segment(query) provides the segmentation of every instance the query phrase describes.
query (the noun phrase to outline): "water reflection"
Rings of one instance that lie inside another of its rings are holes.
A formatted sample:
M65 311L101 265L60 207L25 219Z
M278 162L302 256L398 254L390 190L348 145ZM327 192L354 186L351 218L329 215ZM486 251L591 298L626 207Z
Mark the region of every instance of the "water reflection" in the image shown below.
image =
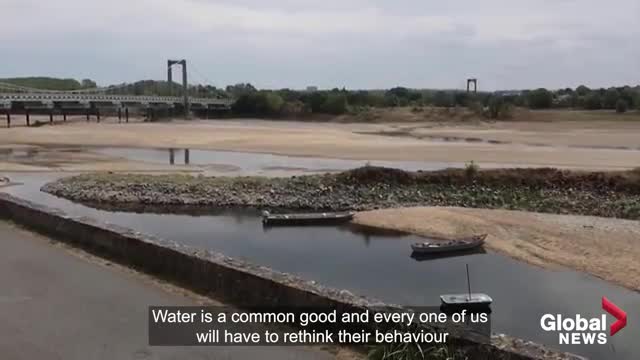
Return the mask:
M486 254L488 252L483 248L478 248L470 250L463 251L459 251L451 253L435 254L421 254L413 252L410 256L412 259L419 262L424 261L428 261L444 259L457 257L482 254Z

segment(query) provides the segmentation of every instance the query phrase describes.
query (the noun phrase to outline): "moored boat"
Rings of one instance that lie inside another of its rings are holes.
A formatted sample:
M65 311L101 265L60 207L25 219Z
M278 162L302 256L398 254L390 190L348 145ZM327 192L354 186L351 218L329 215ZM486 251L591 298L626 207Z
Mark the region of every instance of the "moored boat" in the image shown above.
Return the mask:
M474 311L479 310L484 311L489 309L493 301L491 297L488 295L480 293L471 293L471 286L468 263L466 265L466 271L468 290L466 294L452 294L440 295L441 303L442 303L441 308L446 312L453 311L457 311L465 309Z
M271 214L265 210L262 220L265 226L276 226L299 225L327 225L344 223L350 221L353 217L355 213L349 212L336 212L314 213L282 214Z
M449 252L465 251L481 247L484 244L487 234L478 235L467 238L448 240L427 241L420 243L415 243L410 246L415 254L433 254Z

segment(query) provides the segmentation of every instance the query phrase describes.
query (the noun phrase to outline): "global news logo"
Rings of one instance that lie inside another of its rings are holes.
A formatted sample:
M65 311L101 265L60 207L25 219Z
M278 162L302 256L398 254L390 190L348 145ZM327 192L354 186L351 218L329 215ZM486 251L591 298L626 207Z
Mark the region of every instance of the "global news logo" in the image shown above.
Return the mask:
M600 317L588 318L576 313L575 317L564 317L559 314L546 314L541 317L540 324L543 330L549 332L557 332L559 337L559 344L581 345L594 344L598 344L602 345L607 344L608 339L607 332L607 315L603 313ZM613 336L619 331L625 327L627 323L627 314L604 296L602 299L602 309L607 313L613 316L617 320L609 327L609 336Z

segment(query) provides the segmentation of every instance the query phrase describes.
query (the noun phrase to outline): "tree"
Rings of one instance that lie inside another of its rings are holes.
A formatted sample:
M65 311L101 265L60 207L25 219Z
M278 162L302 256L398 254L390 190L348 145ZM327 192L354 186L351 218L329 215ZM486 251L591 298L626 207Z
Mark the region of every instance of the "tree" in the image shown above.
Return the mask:
M232 109L235 113L244 114L274 116L279 114L284 104L284 100L276 93L269 91L262 91L258 92L246 93L239 96L234 104Z
M241 83L234 85L230 85L226 87L226 91L230 94L237 97L248 93L252 93L257 91L257 90L254 86L249 83Z
M454 101L455 105L462 106L466 106L469 100L469 96L467 92L466 92L459 91L454 94Z
M339 93L330 93L327 97L322 107L322 112L331 114L335 115L339 115L343 114L347 112L348 108L347 98L345 94Z
M602 100L603 106L606 109L614 109L617 107L617 103L620 95L617 89L613 88L609 88L605 93Z
M597 110L602 108L602 103L600 95L596 92L592 92L584 98L584 108L588 110Z
M553 97L552 93L547 90L548 89L540 88L529 93L528 98L529 107L533 109L540 109L551 108L553 101Z
M402 87L396 87L387 91L386 94L395 96L399 98L408 98L410 93L409 89Z
M96 82L95 82L90 79L83 79L81 82L81 86L83 89L87 89L96 88L97 86Z
M452 106L452 95L444 91L437 91L434 95L433 100L433 104L438 107L448 107Z
M323 92L313 92L309 97L304 100L303 100L310 108L312 112L317 113L322 112L323 108L324 105L327 99L327 93Z
M581 85L576 88L576 93L581 96L585 96L591 92L591 90L587 87L585 85Z
M627 110L628 106L626 101L622 99L618 99L616 103L616 112L619 113L625 113Z
M626 86L620 90L620 98L626 102L629 108L630 107L634 107L638 105L636 102L636 93L631 87L627 86Z

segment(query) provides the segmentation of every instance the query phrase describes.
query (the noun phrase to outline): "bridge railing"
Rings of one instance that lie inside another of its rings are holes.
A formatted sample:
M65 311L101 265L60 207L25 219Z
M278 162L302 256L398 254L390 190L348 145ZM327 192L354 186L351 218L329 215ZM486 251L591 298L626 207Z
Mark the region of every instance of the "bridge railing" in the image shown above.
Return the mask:
M52 101L94 101L98 102L102 101L109 102L125 102L148 103L182 103L185 99L180 97L145 96L129 95L106 95L84 94L39 94L17 93L0 93L0 101ZM230 105L233 101L229 99L205 98L197 98L189 97L189 103Z

